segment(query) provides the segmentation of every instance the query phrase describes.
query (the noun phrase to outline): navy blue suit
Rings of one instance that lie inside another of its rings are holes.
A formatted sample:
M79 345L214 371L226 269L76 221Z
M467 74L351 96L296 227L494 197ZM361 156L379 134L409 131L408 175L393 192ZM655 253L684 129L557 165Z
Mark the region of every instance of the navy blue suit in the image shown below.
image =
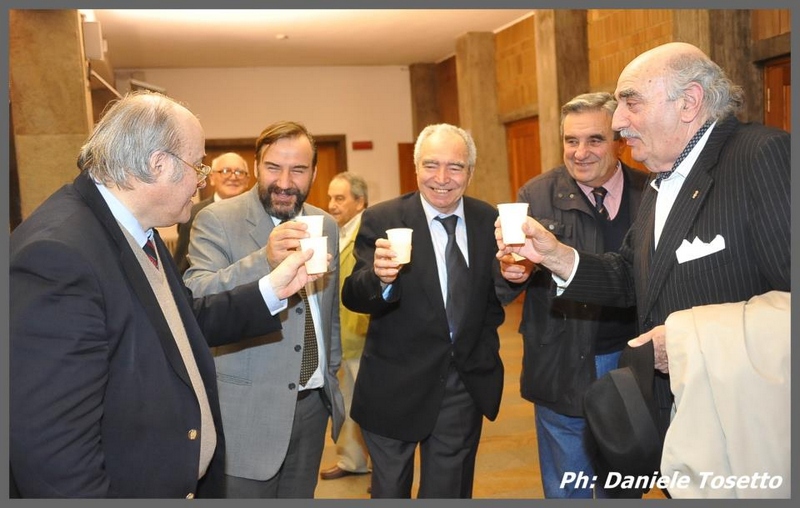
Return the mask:
M223 478L224 443L213 361L205 337L214 338L215 345L280 329L280 322L270 316L256 283L196 300L182 282L172 258L156 232L155 243L206 390L217 433L217 447L205 476L198 483L200 408L185 366L162 310L140 264L102 196L86 173L52 195L11 234L10 249L10 464L22 497L139 497L166 498L220 495Z

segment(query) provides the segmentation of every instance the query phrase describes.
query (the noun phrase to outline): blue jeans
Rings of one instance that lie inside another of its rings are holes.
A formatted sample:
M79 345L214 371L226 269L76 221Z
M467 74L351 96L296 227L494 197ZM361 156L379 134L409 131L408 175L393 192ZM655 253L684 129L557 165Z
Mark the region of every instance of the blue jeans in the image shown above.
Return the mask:
M588 446L590 434L584 418L562 415L541 405L535 405L535 417L541 476L545 498L593 498L592 479L595 474ZM595 364L598 378L609 371L617 368L621 351L595 356ZM563 481L571 479L564 474L581 475L586 481ZM600 491L597 497L604 497Z

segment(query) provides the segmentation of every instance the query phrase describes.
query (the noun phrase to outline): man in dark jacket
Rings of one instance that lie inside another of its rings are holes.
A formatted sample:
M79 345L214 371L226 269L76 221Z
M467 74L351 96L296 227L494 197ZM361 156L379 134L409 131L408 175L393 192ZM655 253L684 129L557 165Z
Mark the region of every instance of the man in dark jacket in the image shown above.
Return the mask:
M618 306L636 305L640 335L629 341L627 352L637 360L652 362L654 377L652 385L656 420L662 439L668 428L673 408L669 371L690 359L668 356L665 320L674 312L700 306L746 301L772 291L791 291L791 134L758 123L741 123L735 116L745 102L744 90L730 81L725 72L698 47L682 42L671 42L644 52L629 63L620 75L615 94L619 102L611 125L625 137L633 159L643 163L654 177L644 192L639 211L619 251L600 255L576 249L559 241L548 228L529 217L523 227L527 237L523 245L507 246L500 239L502 230L495 224L499 258L517 254L551 271L562 299ZM525 277L525 265L501 262L501 270L512 280ZM752 410L745 398L731 401L727 409L733 413ZM709 459L719 459L718 450L700 446L695 452ZM758 434L768 434L786 421L760 427ZM647 460L646 454L627 454L627 462ZM712 350L707 357L720 361L723 351ZM761 474L765 471L750 463L752 474ZM745 441L738 446L756 446ZM741 368L733 362L729 369Z
M590 436L584 417L582 403L584 392L597 377L614 368L627 341L637 335L635 307L616 308L555 299L552 278L548 269L539 269L524 282L517 283L512 280L498 287L498 296L505 305L525 291L523 315L519 330L524 340L524 347L521 389L523 398L534 403L541 474L545 498L568 498L593 497L592 488L564 481L566 473L584 474L588 479L595 475ZM518 191L518 201L529 203L530 214L551 231L564 243L585 251L600 253L617 250L637 211L648 175L622 164L618 158L623 146L610 124L617 103L610 93L589 93L575 97L561 108L561 124L564 164L528 181Z
M221 497L225 447L213 359L208 348L281 329L280 319L274 315L287 306L287 299L316 276L308 276L302 266L312 252L295 253L277 268L231 290L195 299L184 284L156 228L188 220L192 195L203 186L210 169L200 162L204 153L204 133L198 120L187 108L161 94L134 93L121 99L106 112L78 156L79 175L40 205L10 236L10 337L9 440L12 495L29 498L180 498Z

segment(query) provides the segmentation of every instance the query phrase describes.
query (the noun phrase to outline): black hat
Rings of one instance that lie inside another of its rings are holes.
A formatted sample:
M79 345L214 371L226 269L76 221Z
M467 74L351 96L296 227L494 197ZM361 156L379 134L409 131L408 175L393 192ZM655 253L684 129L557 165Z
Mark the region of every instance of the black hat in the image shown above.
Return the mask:
M635 348L627 346L621 355L618 368L607 373L595 381L584 394L584 407L586 419L597 448L599 469L624 475L650 476L659 470L663 441L657 425L657 407L653 394L654 372L654 353L652 341Z

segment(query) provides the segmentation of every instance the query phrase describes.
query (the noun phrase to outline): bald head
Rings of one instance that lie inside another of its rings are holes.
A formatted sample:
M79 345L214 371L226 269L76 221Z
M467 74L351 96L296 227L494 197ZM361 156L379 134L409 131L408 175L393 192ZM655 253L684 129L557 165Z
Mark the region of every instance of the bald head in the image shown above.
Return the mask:
M659 172L670 170L678 156L689 141L707 122L719 120L732 114L743 105L743 94L741 88L731 83L722 69L697 47L687 43L675 42L656 47L637 56L625 67L620 75L615 93L618 105L613 117L612 128L623 136L631 149L632 157L646 166L650 171Z

